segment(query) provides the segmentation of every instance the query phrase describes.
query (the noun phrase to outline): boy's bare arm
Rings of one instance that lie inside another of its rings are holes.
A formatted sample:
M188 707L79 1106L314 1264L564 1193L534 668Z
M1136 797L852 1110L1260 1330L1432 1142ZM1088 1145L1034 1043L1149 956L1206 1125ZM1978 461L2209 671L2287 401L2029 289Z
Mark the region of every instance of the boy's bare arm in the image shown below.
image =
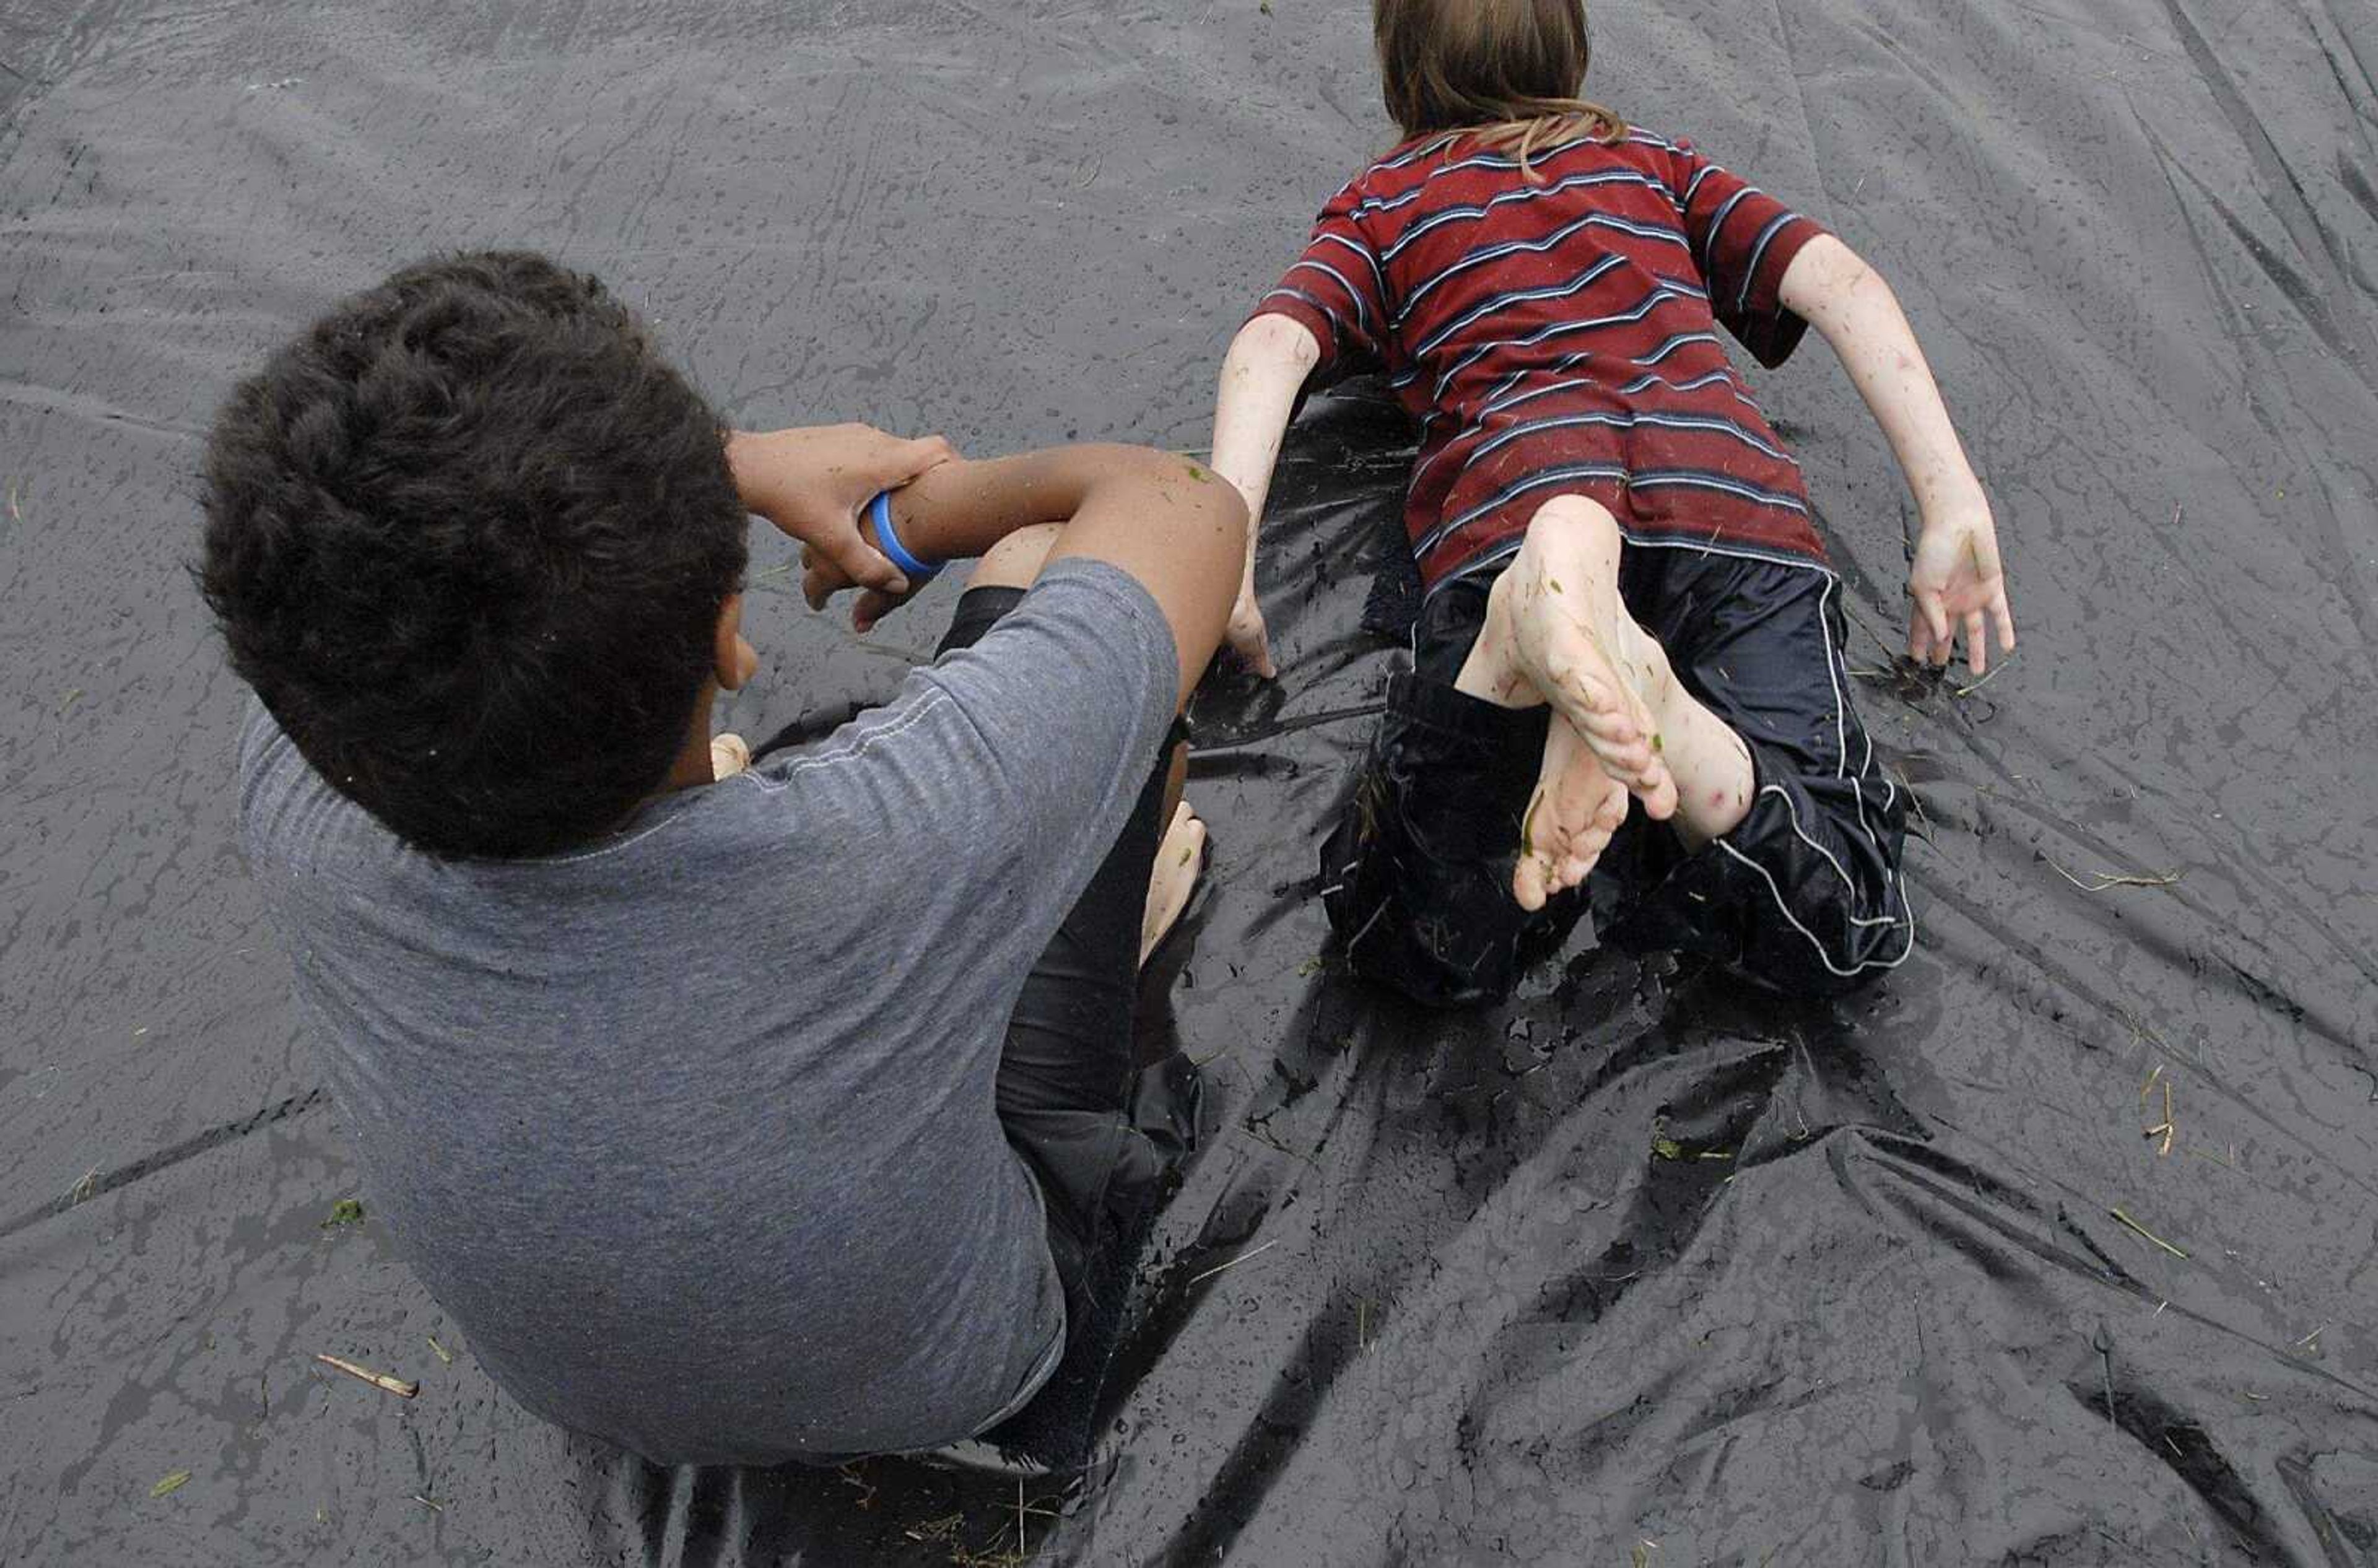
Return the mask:
M1922 528L1910 574L1912 657L1940 665L1950 662L1961 628L1970 665L1977 675L1988 669L1989 631L1994 625L2002 649L2012 652L2016 639L1990 506L1960 443L1930 369L1894 295L1883 279L1843 243L1828 234L1812 241L1794 258L1781 283L1782 303L1816 328L1833 348L1892 445L1919 507Z
M1277 673L1255 588L1255 567L1259 526L1271 479L1298 393L1321 357L1321 346L1305 326L1285 316L1262 315L1243 328L1232 342L1219 380L1211 460L1214 469L1236 490L1245 504L1249 520L1243 569L1228 633L1229 645L1258 675L1268 678Z
M835 565L850 581L876 589L903 592L907 586L895 568L859 535L856 513L876 492L907 485L926 470L956 458L954 449L941 437L902 440L859 423L759 433L734 431L727 437L724 450L745 507Z
M980 461L953 461L935 466L893 496L892 511L900 541L910 554L927 561L976 557L1017 529L1051 521L1063 525L1048 558L1086 557L1107 561L1131 575L1150 593L1172 630L1180 661L1181 698L1185 701L1219 643L1240 575L1246 538L1244 509L1236 496L1201 465L1171 454L1126 446L1076 446ZM813 562L805 587L813 604L847 583ZM862 628L893 603L871 595L859 606Z

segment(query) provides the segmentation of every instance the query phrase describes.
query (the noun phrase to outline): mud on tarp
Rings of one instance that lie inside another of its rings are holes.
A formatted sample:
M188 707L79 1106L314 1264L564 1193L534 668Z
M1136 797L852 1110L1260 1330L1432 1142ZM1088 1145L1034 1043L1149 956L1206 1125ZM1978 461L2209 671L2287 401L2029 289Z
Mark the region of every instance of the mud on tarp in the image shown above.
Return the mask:
M1285 677L1203 698L1195 797L1216 829L1213 885L1159 1017L1212 1076L1217 1133L1162 1221L1097 1485L1082 1498L873 1463L845 1473L661 1474L543 1429L509 1406L384 1244L230 846L229 748L237 700L187 582L198 433L232 378L326 301L428 249L496 242L540 245L613 279L739 419L867 418L991 449L1082 435L1199 446L1221 342L1328 191L1382 139L1359 0L1101 3L312 5L24 0L0 18L0 652L9 677L0 767L0 1558L12 1562L940 1562L1003 1560L1023 1534L1079 1562L2369 1562L2378 1555L2377 785L2372 784L2378 17L2365 0L2029 0L2019 6L1655 0L1598 7L1599 94L1702 144L1836 226L1900 285L1999 501L2024 642L1988 684L1896 672L1906 508L1881 441L1820 352L1761 383L1806 459L1852 603L1865 712L1923 808L1911 876L1926 944L1892 979L1838 1010L1784 1008L1710 973L1574 949L1505 1010L1465 1019L1416 1018L1333 974L1307 876L1394 655L1358 630L1366 574L1400 484L1403 437L1357 401L1322 406L1291 449L1265 581ZM734 716L748 734L885 692L938 632L943 589L870 642L802 613L773 541L753 583L768 668ZM421 1384L410 1401L314 1362L321 1352Z

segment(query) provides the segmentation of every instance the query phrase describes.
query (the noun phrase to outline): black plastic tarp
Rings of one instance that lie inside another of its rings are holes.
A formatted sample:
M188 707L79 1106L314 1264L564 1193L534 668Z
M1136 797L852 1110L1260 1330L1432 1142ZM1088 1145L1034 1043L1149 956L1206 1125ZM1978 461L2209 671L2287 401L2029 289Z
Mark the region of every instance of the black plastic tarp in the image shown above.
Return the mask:
M1361 0L771 0L432 5L17 0L0 12L0 1559L12 1563L944 1563L1006 1559L1022 1527L1048 1560L1102 1563L2366 1562L2378 1559L2378 11L2360 0L1603 0L1594 89L1640 122L1699 143L1841 231L1899 286L1999 505L2024 645L1988 683L1898 672L1907 504L1883 443L1820 344L1759 386L1804 458L1850 598L1864 712L1922 807L1910 873L1924 944L1888 981L1834 1009L1783 1005L1716 973L1574 947L1503 1010L1420 1016L1334 972L1310 876L1397 653L1359 629L1369 568L1389 547L1408 437L1362 390L1315 406L1287 456L1264 574L1284 676L1201 698L1194 798L1216 831L1211 885L1150 1022L1207 1067L1214 1132L1160 1224L1096 1475L1074 1492L871 1463L842 1473L664 1473L540 1427L495 1391L372 1218L231 842L230 744L240 701L189 581L199 439L230 381L330 299L430 250L539 246L612 281L739 421L863 419L990 450L1088 437L1201 447L1220 346L1336 184L1384 143ZM803 611L773 537L754 563L763 674L732 715L748 734L882 696L938 632L943 587L870 640ZM408 1403L315 1363L321 1352L421 1383Z

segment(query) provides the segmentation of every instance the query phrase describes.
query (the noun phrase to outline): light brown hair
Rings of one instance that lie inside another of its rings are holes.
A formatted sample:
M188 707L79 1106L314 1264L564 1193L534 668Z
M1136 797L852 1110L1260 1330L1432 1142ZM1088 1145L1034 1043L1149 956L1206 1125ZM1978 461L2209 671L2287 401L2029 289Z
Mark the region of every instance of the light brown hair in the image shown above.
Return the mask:
M1387 108L1407 138L1466 130L1485 149L1515 153L1525 174L1535 180L1531 155L1584 139L1615 143L1627 134L1627 126L1617 114L1579 96L1590 63L1591 43L1583 0L1374 0L1375 31Z

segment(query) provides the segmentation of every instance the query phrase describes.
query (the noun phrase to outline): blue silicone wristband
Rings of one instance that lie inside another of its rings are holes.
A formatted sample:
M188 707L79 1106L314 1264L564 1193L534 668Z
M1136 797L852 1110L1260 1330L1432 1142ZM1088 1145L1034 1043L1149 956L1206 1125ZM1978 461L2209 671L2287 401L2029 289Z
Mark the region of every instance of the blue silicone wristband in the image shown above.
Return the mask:
M874 528L877 547L908 581L912 588L930 581L943 569L942 565L926 563L911 554L898 538L892 517L889 491L879 493L869 505L869 513Z

